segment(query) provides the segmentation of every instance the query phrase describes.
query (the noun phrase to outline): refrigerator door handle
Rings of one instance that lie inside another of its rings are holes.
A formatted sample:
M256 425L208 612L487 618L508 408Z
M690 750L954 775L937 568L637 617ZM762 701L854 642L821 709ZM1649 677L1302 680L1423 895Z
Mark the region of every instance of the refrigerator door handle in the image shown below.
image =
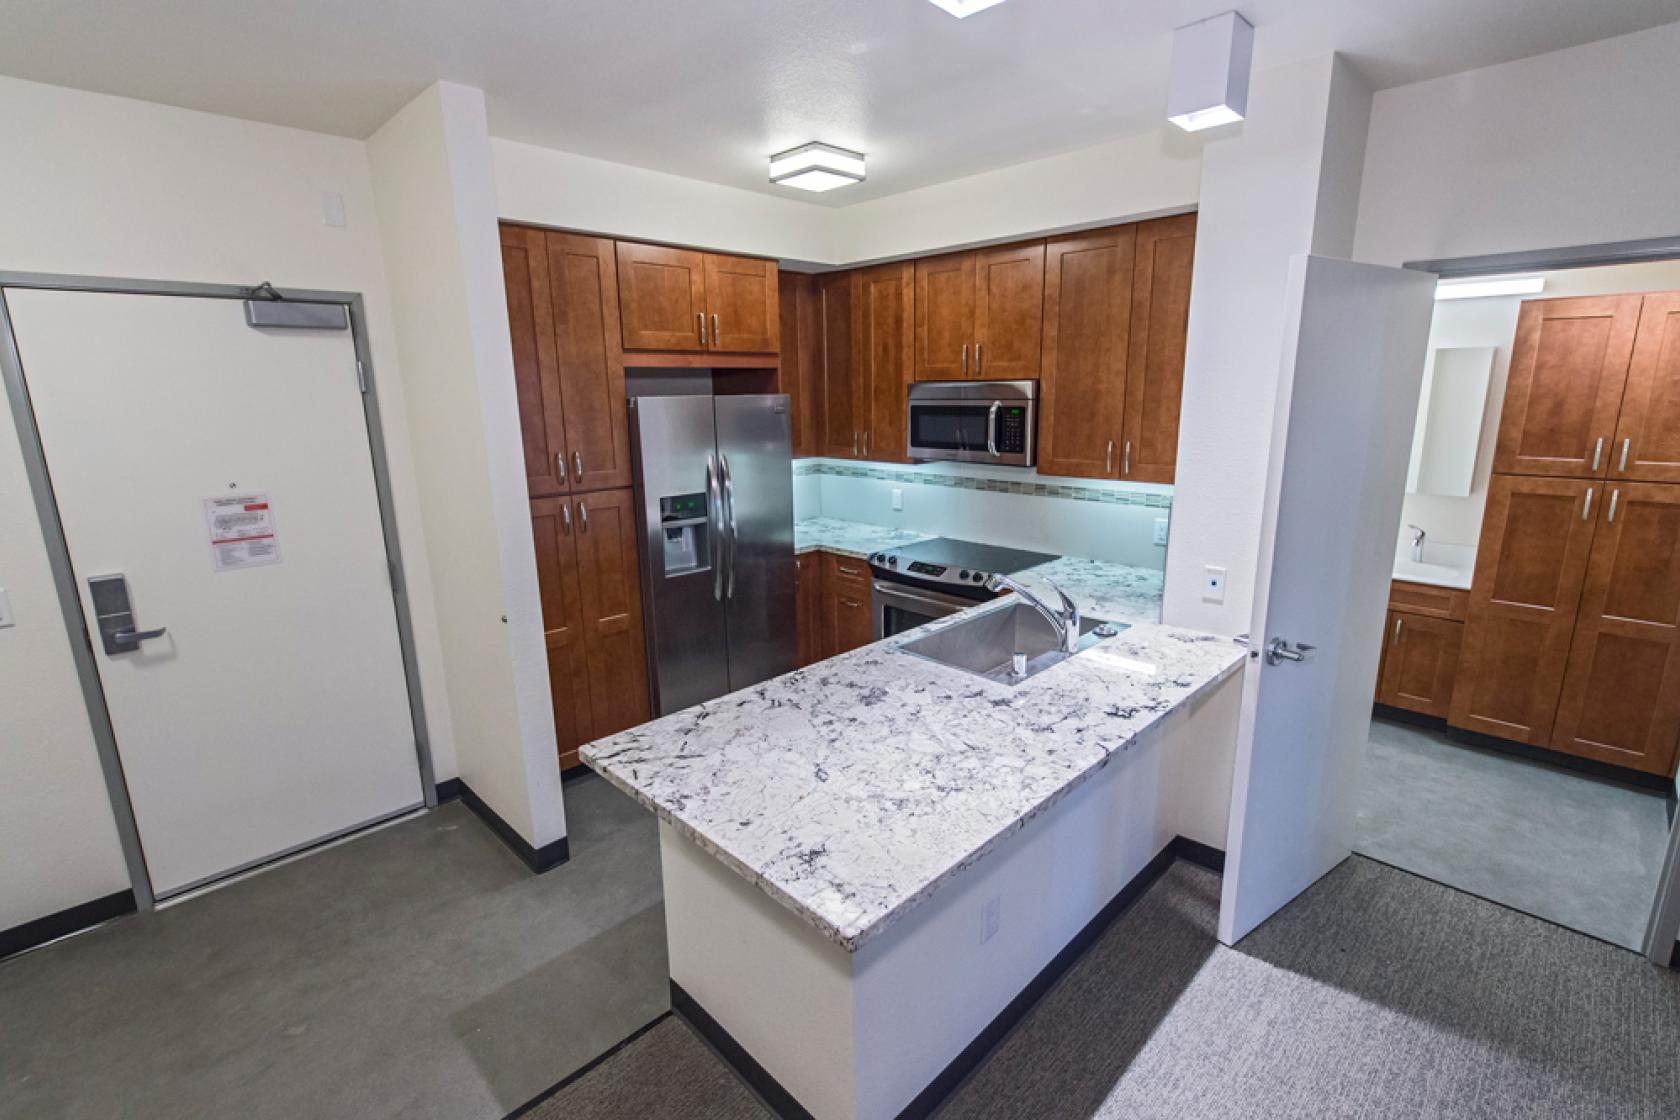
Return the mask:
M711 537L711 558L714 577L713 589L714 599L720 601L723 597L723 574L724 570L721 501L712 458L709 454L706 459L707 519L709 533Z
M734 598L735 578L735 564L738 541L732 482L727 456L719 452L719 472L721 479L724 515L727 519L726 531L728 565L724 598Z

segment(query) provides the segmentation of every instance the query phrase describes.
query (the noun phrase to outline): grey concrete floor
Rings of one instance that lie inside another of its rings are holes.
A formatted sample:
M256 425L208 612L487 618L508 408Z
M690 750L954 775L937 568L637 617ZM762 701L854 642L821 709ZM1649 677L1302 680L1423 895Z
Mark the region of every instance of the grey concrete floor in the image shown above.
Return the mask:
M590 778L566 786L572 860L543 876L533 875L458 802L155 913L135 916L0 964L0 1118L206 1117L497 1118L536 1095L669 1008L656 827L652 816L601 780Z
M1366 777L1358 818L1358 853L1627 948L1640 948L1668 838L1667 799L1659 794L1452 741L1443 733L1379 719L1372 723Z

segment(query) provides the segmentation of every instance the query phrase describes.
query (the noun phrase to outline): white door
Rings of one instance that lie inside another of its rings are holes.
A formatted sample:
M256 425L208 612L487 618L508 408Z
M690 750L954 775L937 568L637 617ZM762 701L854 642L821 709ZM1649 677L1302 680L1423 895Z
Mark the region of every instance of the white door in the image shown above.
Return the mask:
M246 326L239 301L187 297L7 289L8 304L153 890L160 898L423 803L422 786L351 332L259 330ZM126 652L105 652L89 580L119 574L125 578L136 628L166 631ZM212 546L213 522L229 543Z
M1424 273L1303 255L1291 261L1285 347L1276 409L1250 641L1262 656L1250 664L1239 731L1219 936L1228 945L1239 939L1350 854L1404 483L1425 358L1435 278ZM1283 641L1303 660L1265 656L1272 642Z

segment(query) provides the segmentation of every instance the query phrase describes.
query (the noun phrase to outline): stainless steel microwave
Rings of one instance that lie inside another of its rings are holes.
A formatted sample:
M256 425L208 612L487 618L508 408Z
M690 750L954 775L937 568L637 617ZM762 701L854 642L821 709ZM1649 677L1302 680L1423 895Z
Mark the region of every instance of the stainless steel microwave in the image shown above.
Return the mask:
M1036 411L1039 382L1032 380L1001 381L915 382L908 390L908 456L915 460L948 460L1032 467L1036 461Z

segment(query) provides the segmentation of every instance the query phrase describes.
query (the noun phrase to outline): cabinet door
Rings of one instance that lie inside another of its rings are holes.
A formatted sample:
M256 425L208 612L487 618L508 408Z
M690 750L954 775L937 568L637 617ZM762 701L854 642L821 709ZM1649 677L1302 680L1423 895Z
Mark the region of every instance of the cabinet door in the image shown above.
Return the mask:
M588 658L589 691L592 698L592 738L600 738L649 720L650 710L632 489L588 493L574 498L582 621Z
M1603 477L1612 457L1611 450L1639 317L1641 297L1633 295L1523 301L1518 319L1493 466L1494 472L1577 478Z
M1541 747L1549 743L1578 609L1603 485L1590 480L1549 479L1495 474L1491 481L1474 573L1459 676L1448 717L1451 725Z
M696 351L704 349L702 337L709 337L709 327L701 319L705 309L705 254L695 251L621 241L616 243L623 347L632 350Z
M1046 250L1043 344L1038 429L1038 470L1043 475L1118 478L1126 384L1136 226L1126 226L1050 240Z
M853 350L859 417L864 432L860 448L864 458L892 462L907 460L907 397L912 358L913 266L908 263L879 266L857 272L853 296L855 329Z
M1392 611L1388 615L1387 646L1383 656L1377 696L1380 703L1432 716L1445 717L1449 710L1459 662L1464 624L1456 621Z
M777 269L774 261L705 253L704 264L708 349L721 352L773 354L777 352L780 332Z
M865 561L824 553L824 564L822 610L823 616L823 657L835 656L870 643L872 639L872 607L867 567Z
M957 380L973 376L972 345L974 341L975 297L975 253L965 252L918 260L914 263L915 285L914 297L915 337L914 379L919 380Z
M553 342L563 406L567 465L571 473L571 489L577 491L631 486L632 479L614 246L610 240L549 231L545 237Z
M1611 482L1595 537L1551 744L1557 750L1661 775L1673 775L1680 726L1680 486Z
M821 454L820 417L821 394L816 386L817 374L821 359L820 334L820 308L815 279L813 275L783 271L778 276L780 332L778 390L790 398L792 455L802 457Z
M538 497L565 493L569 489L563 407L554 343L548 262L544 246L545 231L504 224L499 228L517 398L529 496Z
M1121 450L1121 478L1144 482L1173 483L1175 475L1196 223L1193 213L1138 224L1133 279L1129 359L1127 364L1124 432Z
M822 616L823 612L822 553L809 552L796 556L797 601L796 618L799 665L804 667L824 658L825 652Z
M562 770L578 765L578 746L593 739L589 677L582 621L577 554L574 542L577 529L568 497L533 499L531 507L533 537L558 752Z
M855 273L843 272L822 275L818 281L820 338L817 386L820 396L818 411L820 422L820 455L839 458L857 458L861 453L861 429L853 355L853 301Z
M990 379L1024 379L1039 376L1044 299L1045 243L1041 241L980 251L975 254L976 265L974 377Z
M1643 296L1638 328L1618 422L1611 471L1611 476L1654 482L1680 482L1680 291Z

